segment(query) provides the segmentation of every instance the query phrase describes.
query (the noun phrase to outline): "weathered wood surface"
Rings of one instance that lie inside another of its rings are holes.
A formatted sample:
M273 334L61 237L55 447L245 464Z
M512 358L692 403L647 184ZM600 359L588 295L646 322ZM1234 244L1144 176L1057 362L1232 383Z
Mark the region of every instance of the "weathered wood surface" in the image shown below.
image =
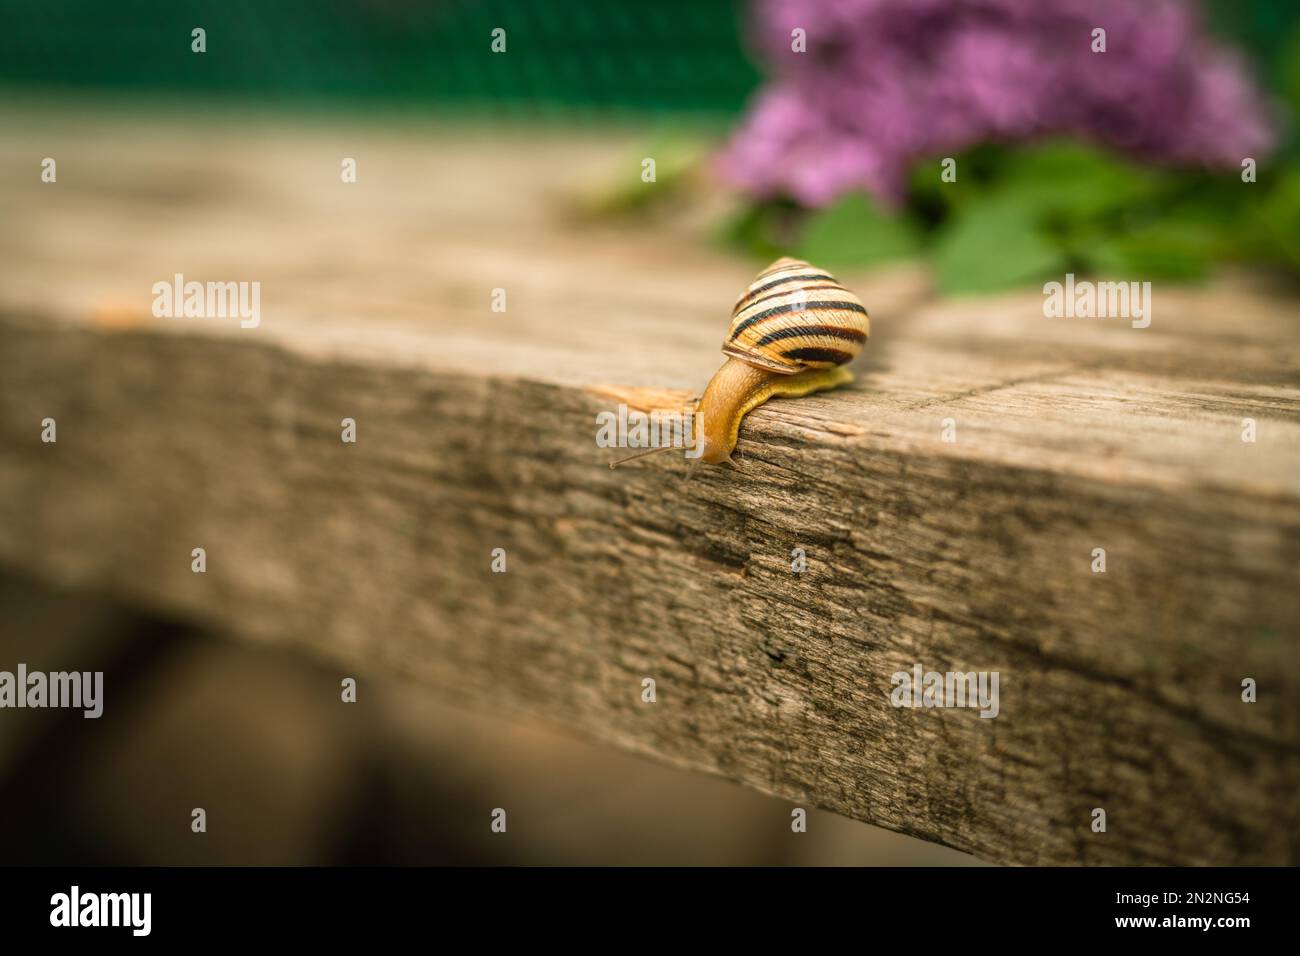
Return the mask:
M11 113L0 149L0 350L0 561L61 583L83 585L203 619L249 639L292 644L339 663L342 674L392 668L476 707L538 718L658 758L1000 861L1031 863L1300 863L1300 659L1300 390L1294 301L1249 279L1198 290L1156 287L1153 325L1139 331L1120 321L1044 319L1039 294L935 302L918 268L842 277L872 308L873 335L852 390L764 406L742 428L743 471L706 469L684 484L682 459L665 456L610 473L593 416L639 388L685 398L714 370L730 304L755 269L704 244L704 210L614 227L573 216L572 197L598 177L640 174L636 138L438 129L157 127L118 117L47 120ZM262 325L149 317L150 286L179 272L190 278L262 282ZM1001 714L891 707L891 673L923 667L1001 672ZM340 157L358 157L360 182L339 183ZM39 183L39 160L58 157L58 184ZM340 442L341 418L357 419L359 443ZM41 444L39 422L57 419L58 444ZM190 550L207 548L208 573L191 573ZM508 573L490 573L490 551L507 549ZM1244 677L1259 680L1259 703L1241 702ZM790 573L793 547L808 550L808 572ZM488 310L494 287L507 289L508 313ZM640 702L641 678L657 680L658 702ZM1240 441L1242 418L1258 420L1258 442ZM1091 832L1092 808L1106 808L1108 832ZM1107 573L1091 573L1092 549L1106 549ZM957 442L940 441L942 419L956 420Z

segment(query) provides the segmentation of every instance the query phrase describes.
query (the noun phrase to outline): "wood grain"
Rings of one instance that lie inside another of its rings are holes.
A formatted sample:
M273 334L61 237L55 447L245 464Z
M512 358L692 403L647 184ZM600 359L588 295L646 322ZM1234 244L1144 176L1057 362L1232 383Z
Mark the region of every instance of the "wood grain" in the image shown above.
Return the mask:
M1294 864L1300 860L1300 658L1300 400L1294 301L1258 278L1228 276L1205 288L1156 287L1153 326L1138 331L1119 320L1044 319L1040 293L939 301L916 266L839 277L868 303L873 333L850 390L763 406L741 428L742 470L702 469L688 482L675 455L609 472L612 450L595 447L595 415L623 397L696 395L717 364L730 305L760 264L730 258L705 240L716 219L695 205L616 225L575 214L592 182L639 175L638 136L348 125L294 128L71 115L57 125L13 109L0 151L0 205L11 213L0 241L0 560L61 584L91 587L338 662L341 674L391 670L481 709L520 715L1000 862ZM151 285L179 271L188 278L262 282L262 325L150 317ZM917 665L1000 672L1001 713L891 707L891 674ZM358 156L360 183L339 183L340 157ZM38 182L42 155L59 156L59 183ZM207 548L208 573L190 572L190 548ZM58 420L58 444L40 443L40 420ZM358 421L358 444L340 442L341 418ZM508 573L490 572L491 549L507 549ZM508 312L490 312L491 289L507 289ZM1241 702L1245 677L1259 681L1259 702ZM641 703L642 678L655 678L658 702ZM808 571L791 573L794 547L807 549ZM1091 573L1092 549L1106 549L1107 573ZM1258 421L1258 441L1240 441L1245 417ZM1090 830L1095 807L1107 810L1107 833ZM943 419L954 419L957 441L941 441Z

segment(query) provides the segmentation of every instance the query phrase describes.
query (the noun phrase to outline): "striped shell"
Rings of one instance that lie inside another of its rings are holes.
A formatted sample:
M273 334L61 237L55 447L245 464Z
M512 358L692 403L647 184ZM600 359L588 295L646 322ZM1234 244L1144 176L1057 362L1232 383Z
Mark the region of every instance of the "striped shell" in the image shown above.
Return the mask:
M756 277L736 304L723 353L755 366L787 375L808 369L827 368L848 363L859 353L869 334L869 316L861 301L825 271L802 261L787 257L779 259Z

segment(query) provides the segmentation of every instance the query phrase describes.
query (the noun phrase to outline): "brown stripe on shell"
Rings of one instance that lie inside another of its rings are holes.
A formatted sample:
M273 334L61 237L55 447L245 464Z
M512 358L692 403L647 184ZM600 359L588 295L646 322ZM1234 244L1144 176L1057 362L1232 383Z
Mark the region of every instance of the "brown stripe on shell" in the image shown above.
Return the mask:
M744 309L754 308L763 303L787 297L799 291L806 292L831 290L851 295L842 286L831 284L827 285L811 286L795 290L776 292L755 300L745 305ZM740 310L733 314L733 318L738 315Z
M867 335L862 330L826 325L807 325L789 327L765 334L755 344L759 347L765 346L773 342L792 338L813 337L832 338L861 343L866 341Z
M843 365L855 358L855 353L840 350L809 347L802 347L783 352L782 355L789 359L794 359L806 364Z
M867 315L866 309L860 303L847 301L816 301L799 302L773 307L751 315L733 325L729 340L734 341L744 332L757 323L783 315L796 314L818 314L824 312L852 312Z
M741 300L749 296L755 289L766 281L774 280L783 274L806 273L824 273L826 271L801 260L787 257L779 260L755 277L747 287L740 297Z
M808 273L798 273L780 278L764 284L751 286L744 296L738 301L733 311L733 315L747 308L754 296L792 283L799 282L827 281L831 283L830 288L842 288L835 284L833 276L825 273L815 272Z
M849 311L857 311L862 305L851 293L839 286L827 286L819 287L799 286L778 291L750 302L732 315L732 328L760 313L783 306L792 306L794 310L823 307L838 303L846 303Z

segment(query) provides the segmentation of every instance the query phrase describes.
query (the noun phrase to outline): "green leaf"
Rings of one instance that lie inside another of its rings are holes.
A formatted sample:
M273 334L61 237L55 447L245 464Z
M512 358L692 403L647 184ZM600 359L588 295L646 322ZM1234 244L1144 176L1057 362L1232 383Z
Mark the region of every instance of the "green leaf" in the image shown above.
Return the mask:
M1069 226L1079 220L1130 209L1156 196L1165 182L1160 174L1134 166L1111 155L1080 144L1061 142L1040 146L1011 157L1007 168L1005 191L1016 195L1021 203L1032 206Z
M1046 236L1039 224L1038 209L1015 195L998 195L973 203L957 215L955 219L941 234L935 248L935 264L940 288L947 293L994 291L1030 282L1066 271L1067 261L1064 251Z
M1088 249L1090 271L1108 277L1132 281L1144 281L1157 278L1198 279L1206 275L1211 257L1218 243L1218 235L1214 229L1189 222L1165 221L1099 241Z
M1251 203L1245 218L1247 232L1239 242L1240 251L1250 259L1277 262L1295 273L1300 273L1300 169L1293 168L1281 173L1276 186L1263 196Z
M954 211L970 201L981 197L1003 180L1010 166L1011 149L1001 144L985 143L964 151L951 158L956 160L957 181L945 182L942 177L944 156L933 156L916 161L909 175L908 192L909 208L919 213L923 221L931 223L941 222Z
M920 241L915 228L905 217L884 214L865 195L853 194L842 198L832 206L813 215L805 226L794 254L801 258L828 268L856 268L888 260L910 257L919 251Z

